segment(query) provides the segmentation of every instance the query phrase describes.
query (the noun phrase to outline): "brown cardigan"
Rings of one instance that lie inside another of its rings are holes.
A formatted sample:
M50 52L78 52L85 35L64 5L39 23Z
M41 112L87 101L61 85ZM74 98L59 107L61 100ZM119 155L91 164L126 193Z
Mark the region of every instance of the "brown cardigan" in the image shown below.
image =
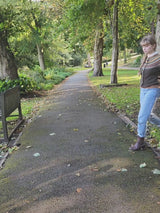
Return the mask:
M141 79L140 86L144 88L153 87L159 87L160 85L160 54L156 53L154 54L150 57L147 58L145 62L141 68L140 73L141 71Z

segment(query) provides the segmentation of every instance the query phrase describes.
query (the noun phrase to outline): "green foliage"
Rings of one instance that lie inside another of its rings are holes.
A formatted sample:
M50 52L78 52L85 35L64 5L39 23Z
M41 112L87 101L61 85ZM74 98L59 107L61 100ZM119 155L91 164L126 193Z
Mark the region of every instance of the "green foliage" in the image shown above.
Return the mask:
M66 71L64 67L59 67L51 69L47 69L44 71L41 70L39 66L35 66L34 70L30 70L29 68L25 67L23 69L19 69L19 79L13 80L1 80L0 83L0 92L2 92L10 88L12 88L16 86L20 86L21 93L24 94L31 92L34 90L49 90L53 88L53 86L59 83L74 72L70 71Z
M32 70L27 67L25 67L21 69L19 69L19 73L22 75L31 79L35 82L36 82L37 85L40 83L45 81L44 74L43 76L43 71L41 70L39 66L35 66L33 70Z
M157 15L157 5L156 1L148 0L141 0L137 1L133 0L127 1L129 0L122 0L124 1L120 1L119 8L119 28L120 42L121 48L124 48L124 44L125 45L129 48L133 48L138 51L139 51L139 40L146 34L151 32L151 26L153 27L154 26L155 27L153 23L156 23Z
M133 63L134 65L138 67L139 66L140 66L142 58L142 56L138 56Z
M65 68L63 67L57 67L53 69L46 69L44 72L44 78L50 82L54 83L52 84L57 84L59 83L71 74L70 72L65 71Z
M53 86L59 83L67 77L72 74L72 72L66 71L67 70L63 67L57 67L50 69L49 68L43 71L41 70L39 66L34 66L36 67L32 70L28 69L30 68L24 67L23 69L19 69L19 74L27 78L32 79L32 80L37 86L37 90L49 90L53 88Z
M34 90L38 89L38 88L35 82L28 78L23 76L20 76L19 79L13 80L1 80L0 83L0 92L2 92L8 89L12 88L16 86L20 86L21 93L23 94L28 93Z

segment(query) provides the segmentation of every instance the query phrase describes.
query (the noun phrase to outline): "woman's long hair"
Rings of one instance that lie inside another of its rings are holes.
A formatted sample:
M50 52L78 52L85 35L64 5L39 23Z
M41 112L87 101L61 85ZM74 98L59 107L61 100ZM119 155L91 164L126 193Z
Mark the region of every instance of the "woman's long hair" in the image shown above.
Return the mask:
M140 44L141 46L149 44L154 45L155 45L155 49L156 51L156 47L157 45L156 40L154 35L149 34L149 35L144 36L141 41ZM140 69L138 73L140 76L142 73L142 68L145 63L147 59L147 55L145 54L142 60L142 62L140 66Z

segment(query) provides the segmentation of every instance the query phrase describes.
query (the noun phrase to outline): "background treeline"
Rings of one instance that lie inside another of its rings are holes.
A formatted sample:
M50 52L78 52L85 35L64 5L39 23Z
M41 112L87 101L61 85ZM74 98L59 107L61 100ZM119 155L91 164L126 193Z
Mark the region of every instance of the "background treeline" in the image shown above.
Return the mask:
M159 2L148 0L103 0L99 1L95 0L31 0L5 0L0 2L0 83L1 91L18 84L24 93L34 90L38 90L43 89L48 90L72 73L70 67L82 65L89 67L93 66L93 76L103 76L102 64L111 61L111 78L110 83L118 83L117 70L117 65L119 57L123 57L125 63L127 60L127 54L142 53L139 47L139 41L145 34L150 33L155 34L158 29L159 23L157 22L159 14L158 8ZM135 61L135 65L139 65L140 61L140 57Z

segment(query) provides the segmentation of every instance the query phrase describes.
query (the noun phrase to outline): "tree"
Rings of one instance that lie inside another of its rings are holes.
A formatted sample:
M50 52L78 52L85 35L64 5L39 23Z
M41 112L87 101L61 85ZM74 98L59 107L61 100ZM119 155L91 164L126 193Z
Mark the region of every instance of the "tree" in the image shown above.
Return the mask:
M113 16L112 33L113 38L112 49L112 60L111 77L111 84L116 83L117 83L117 73L118 57L118 0L115 0L114 3Z
M50 67L57 63L61 62L66 51L66 45L63 39L59 38L58 26L59 16L61 16L62 7L61 3L64 0L55 0L54 2L51 0L46 0L32 1L24 0L21 9L20 7L21 12L18 18L22 20L21 26L23 30L16 32L16 37L15 35L10 38L11 43L10 44L12 48L13 53L15 53L16 57L16 61L18 66L28 66L31 68L39 64L39 65L43 71L46 67Z
M6 78L10 79L14 79L18 78L17 69L14 56L11 51L8 40L10 35L13 33L14 33L15 29L13 28L15 25L15 21L14 17L17 15L15 9L15 7L16 5L14 1L12 6L12 4L7 4L7 1L6 1L2 3L1 1L0 6L0 79L6 79Z
M103 76L102 68L102 64L103 48L103 24L101 19L100 22L100 23L97 28L96 33L95 39L94 52L94 65L93 76Z
M156 33L157 48L157 50L160 54L160 0L157 0L157 10L158 8L157 18Z
M91 0L86 1L82 0L78 1L74 0L68 0L66 4L66 9L65 20L69 27L69 35L70 39L76 43L78 41L82 42L85 46L89 53L90 52L94 50L94 68L93 75L96 76L101 76L103 75L102 70L102 66L103 44L103 39L104 35L103 30L103 24L104 6L106 1L104 0L103 1Z
M155 27L156 13L157 15L155 1L149 0L141 0L137 1L131 0L123 0L119 2L119 34L120 46L121 50L125 50L125 47L129 49L130 48L134 49L135 51L139 51L139 41L145 34L149 33L154 32Z

